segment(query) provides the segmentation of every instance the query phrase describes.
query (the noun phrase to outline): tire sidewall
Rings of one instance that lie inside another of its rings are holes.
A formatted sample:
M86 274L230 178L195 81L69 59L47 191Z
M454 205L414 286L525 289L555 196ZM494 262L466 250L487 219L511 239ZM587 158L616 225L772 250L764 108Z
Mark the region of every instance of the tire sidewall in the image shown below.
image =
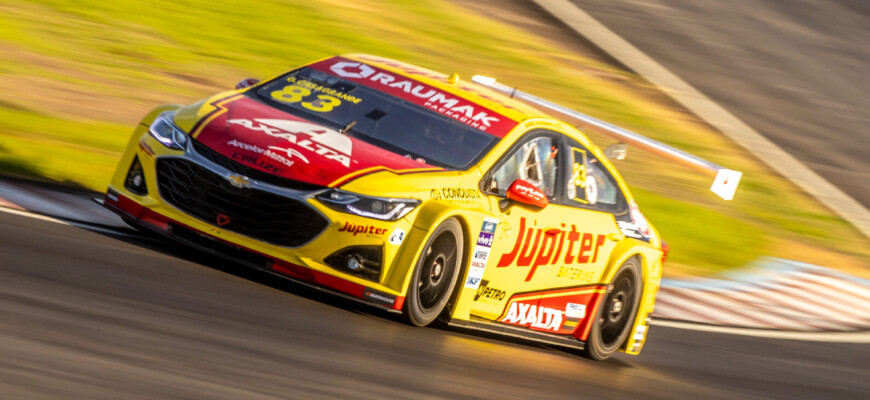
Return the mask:
M600 326L602 317L608 307L606 303L613 289L614 282L608 283L608 289L596 313L592 328L587 339L583 353L588 357L595 360L603 360L608 358L618 350L628 338L636 321L638 308L640 303L640 298L643 292L643 286L640 262L636 257L631 257L623 263L614 275L614 280L620 276L626 270L631 270L633 274L635 291L628 320L620 335L620 339L610 346L605 345L601 336Z
M461 271L464 258L464 241L462 228L459 222L454 218L449 218L443 222L435 229L419 252L417 262L413 271L404 307L403 317L409 323L416 326L426 326L438 318L443 312L453 295ZM435 307L427 312L421 307L418 289L419 275L426 258L425 252L442 233L451 232L456 240L456 260L450 283L443 296Z

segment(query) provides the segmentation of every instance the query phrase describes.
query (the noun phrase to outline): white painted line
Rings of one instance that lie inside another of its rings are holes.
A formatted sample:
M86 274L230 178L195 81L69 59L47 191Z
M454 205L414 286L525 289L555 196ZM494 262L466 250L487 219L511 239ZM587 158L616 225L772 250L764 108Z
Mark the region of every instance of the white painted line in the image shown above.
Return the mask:
M651 325L680 329L745 336L749 336L765 338L806 341L812 341L838 343L870 343L870 332L804 332L782 331L728 327L722 326L701 325L690 323L652 319Z
M71 226L87 230L116 236L129 237L139 239L151 240L138 234L134 231L131 233L118 229L105 228L97 225L93 225L71 221L65 221L51 217L33 213L26 211L22 211L0 207L0 212L54 223Z
M11 214L34 219L45 221L52 222L65 225L71 225L70 223L57 219L50 217L32 213L27 211L22 211L14 209L6 208L0 208L0 212Z
M782 175L821 202L854 226L870 239L870 212L864 207L837 187L833 185L739 119L602 24L593 17L568 0L532 0L538 5L577 33L589 40L604 51L647 80L702 119L733 140Z
M24 208L20 206L2 198L0 198L0 208L7 208L19 210L25 210Z

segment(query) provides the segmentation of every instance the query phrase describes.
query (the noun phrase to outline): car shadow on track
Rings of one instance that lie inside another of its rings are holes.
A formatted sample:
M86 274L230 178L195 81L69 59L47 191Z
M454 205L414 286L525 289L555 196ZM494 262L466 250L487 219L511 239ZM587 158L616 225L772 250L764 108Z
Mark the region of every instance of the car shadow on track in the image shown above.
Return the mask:
M271 273L254 268L220 256L175 242L156 233L139 231L134 229L120 230L92 229L84 225L82 228L107 237L183 260L197 264L287 293L324 304L338 309L397 323L404 324L400 315L375 307L353 301L334 294L315 289ZM581 358L577 349L542 343L527 339L465 328L449 326L445 322L435 321L429 328L456 335L503 344L508 343L526 348L559 353L576 358ZM617 358L612 358L602 362L596 362L596 365L617 369L632 368L631 364Z

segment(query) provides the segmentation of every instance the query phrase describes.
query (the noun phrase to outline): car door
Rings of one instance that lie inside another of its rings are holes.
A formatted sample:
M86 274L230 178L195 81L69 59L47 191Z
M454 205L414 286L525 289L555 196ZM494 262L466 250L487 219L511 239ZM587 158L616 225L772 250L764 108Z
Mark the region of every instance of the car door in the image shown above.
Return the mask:
M580 143L566 136L567 170L562 184L565 189L561 198L557 199L564 207L561 229L564 233L564 250L561 256L545 269L549 291L538 304L539 308L563 311L563 323L557 333L570 334L587 319L602 294L603 275L618 241L624 238L617 223L617 217L627 215L629 208L625 197L613 176L604 163Z
M567 160L564 155L564 142L559 133L541 130L529 134L518 142L483 178L482 189L497 205L493 208L499 210L498 224L491 249L488 264L474 298L472 314L479 317L538 330L553 330L552 325L558 323L557 318L538 309L539 293L547 289L549 282L549 268L552 260L558 258L556 251L559 244L562 221L568 208L557 201L564 196L565 186L558 183L565 180ZM508 189L518 180L535 187L550 201L556 203L541 207L507 200Z

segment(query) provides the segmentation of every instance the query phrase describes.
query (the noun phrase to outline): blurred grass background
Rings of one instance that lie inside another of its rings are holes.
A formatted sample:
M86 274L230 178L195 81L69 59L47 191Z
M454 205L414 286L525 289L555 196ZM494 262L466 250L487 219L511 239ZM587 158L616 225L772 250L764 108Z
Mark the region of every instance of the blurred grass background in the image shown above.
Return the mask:
M42 177L103 191L122 149L139 118L154 106L165 102L188 103L229 88L246 77L268 78L315 59L346 52L364 52L395 58L447 73L458 72L462 77L483 74L652 137L746 174L734 202L723 202L708 191L711 179L632 149L627 160L617 163L647 217L652 220L672 249L666 275L705 275L740 266L763 254L829 266L867 277L870 243L852 227L689 114L633 74L609 65L569 44L577 38L542 34L545 22L529 20L523 0L450 1L360 0L233 0L213 1L59 0L27 1L5 0L0 9L0 173ZM603 147L609 143L605 138L592 136Z

